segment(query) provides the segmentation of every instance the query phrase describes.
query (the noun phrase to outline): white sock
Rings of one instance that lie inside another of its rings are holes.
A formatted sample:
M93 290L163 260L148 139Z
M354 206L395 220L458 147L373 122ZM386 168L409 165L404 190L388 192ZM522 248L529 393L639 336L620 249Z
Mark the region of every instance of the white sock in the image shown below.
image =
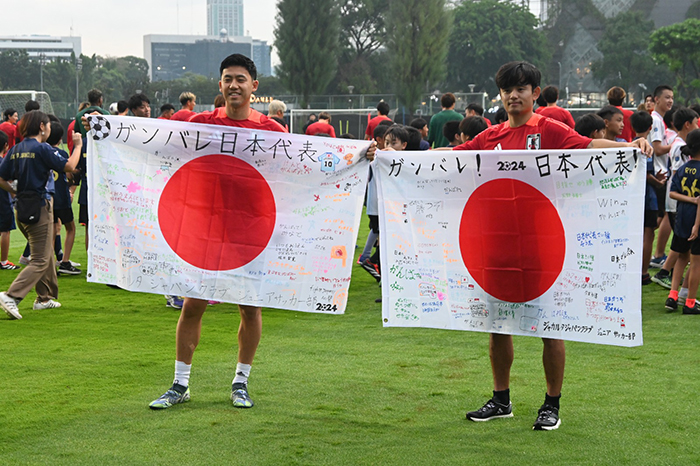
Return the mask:
M189 365L182 362L176 360L175 365L174 383L183 386L188 387L191 369L191 364Z
M679 298L685 299L687 298L689 293L688 288L684 288L682 287L679 293Z
M236 369L236 374L233 380L232 384L241 383L247 385L248 378L250 374L251 369L251 365L245 364L238 362Z

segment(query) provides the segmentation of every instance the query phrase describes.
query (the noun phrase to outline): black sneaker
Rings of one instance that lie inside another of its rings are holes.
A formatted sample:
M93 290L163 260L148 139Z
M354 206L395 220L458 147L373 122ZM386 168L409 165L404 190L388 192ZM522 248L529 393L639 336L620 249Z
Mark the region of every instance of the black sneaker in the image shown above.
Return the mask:
M538 410L538 416L533 426L533 430L555 430L560 426L561 422L559 418L558 413L559 409L549 405L545 404Z
M696 302L695 306L691 308L685 305L684 305L682 310L682 314L687 315L700 315L700 302Z
M75 275L79 275L81 272L81 270L75 267L69 262L60 262L57 272L58 274Z
M648 273L643 275L642 276L642 285L644 286L653 283L651 278L649 274Z
M469 420L479 422L500 418L508 418L513 417L512 410L512 404L510 402L506 405L498 403L494 399L490 399L483 407L475 411L468 412L465 419Z
M665 309L671 312L676 311L678 307L678 305L677 300L673 299L674 298L668 297L665 303Z
M368 259L361 263L362 268L368 272L378 282L380 282L381 278L381 277L378 265L373 263Z

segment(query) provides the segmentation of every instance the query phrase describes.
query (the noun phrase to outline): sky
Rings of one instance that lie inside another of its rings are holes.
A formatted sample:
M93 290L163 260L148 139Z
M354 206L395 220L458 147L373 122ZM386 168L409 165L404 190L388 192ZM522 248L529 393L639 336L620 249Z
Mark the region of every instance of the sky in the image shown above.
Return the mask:
M21 1L3 1L2 11L4 20L0 31L0 35L26 35L81 36L83 55L122 56L131 55L144 58L143 36L149 34L206 34L206 0L31 0L29 5ZM274 40L274 29L277 0L244 0L244 28L253 39L266 40L270 45ZM7 18L25 18L29 7L32 13L31 20L7 20ZM273 67L276 63L276 56L273 56Z

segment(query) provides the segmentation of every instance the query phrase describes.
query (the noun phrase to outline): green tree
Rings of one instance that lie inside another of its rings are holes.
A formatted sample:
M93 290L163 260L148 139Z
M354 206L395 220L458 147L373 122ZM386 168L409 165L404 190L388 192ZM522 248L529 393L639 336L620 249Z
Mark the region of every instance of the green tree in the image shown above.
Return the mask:
M31 61L26 50L7 50L0 53L0 80L3 86L2 90L38 90L40 86L40 66L38 61Z
M454 24L449 40L449 66L447 83L452 89L466 91L468 84L475 84L477 91L497 92L497 88L493 79L499 67L504 63L515 60L525 60L544 70L550 57L545 36L542 31L537 29L538 19L529 11L528 7L514 2L502 2L495 0L467 0L458 5L453 11Z
M629 90L635 87L640 83L647 83L652 86L656 83L664 82L671 78L667 68L654 62L648 50L649 42L649 32L655 28L652 20L645 20L645 13L635 11L620 14L607 21L604 33L597 46L598 50L604 55L604 59L593 62L592 67L593 76L606 87L617 86Z
M388 7L388 2L379 0L340 0L340 43L341 51L337 74L331 86L339 93L348 93L351 85L355 93L373 93L377 91L377 84L376 69L372 65L372 59L383 44L386 37L385 18Z
M678 96L688 101L700 98L700 49L698 45L700 41L700 20L691 17L683 22L660 28L651 35L649 49L657 62L667 65L676 77L676 84L675 89Z
M450 17L445 8L445 0L390 0L387 18L387 36L386 47L394 76L397 96L400 104L409 112L413 112L427 86L442 80L445 75L445 63L450 25Z
M277 72L285 86L292 91L302 96L302 106L306 106L310 95L323 93L335 75L339 45L339 12L336 0L281 0L277 5L277 26L275 30L275 46L278 50L280 61Z

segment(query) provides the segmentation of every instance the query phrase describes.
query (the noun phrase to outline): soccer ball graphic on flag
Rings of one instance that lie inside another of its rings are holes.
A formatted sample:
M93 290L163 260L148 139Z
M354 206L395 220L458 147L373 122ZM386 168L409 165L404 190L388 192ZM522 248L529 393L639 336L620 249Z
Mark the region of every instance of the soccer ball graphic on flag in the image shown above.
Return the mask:
M101 140L107 137L110 133L111 127L109 121L101 116L98 115L90 117L90 123L92 134L93 140Z

